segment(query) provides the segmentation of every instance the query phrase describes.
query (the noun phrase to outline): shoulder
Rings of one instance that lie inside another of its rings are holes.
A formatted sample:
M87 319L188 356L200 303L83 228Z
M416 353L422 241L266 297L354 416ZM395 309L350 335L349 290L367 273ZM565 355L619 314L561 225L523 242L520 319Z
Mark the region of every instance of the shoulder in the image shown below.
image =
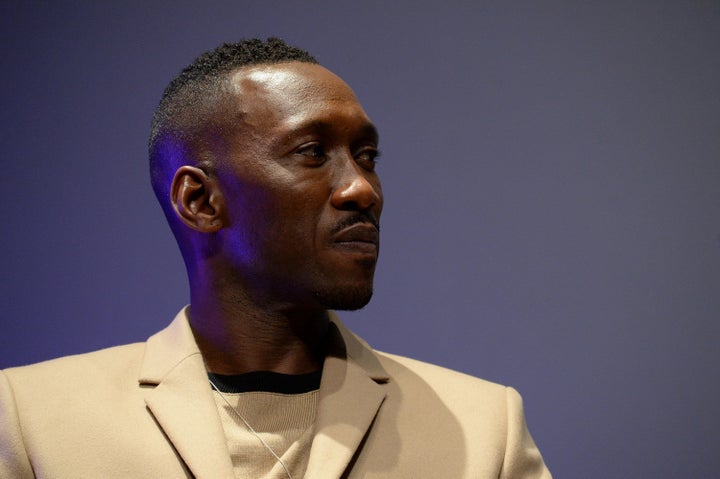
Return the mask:
M97 369L122 362L136 356L141 356L144 349L145 342L138 342L129 344L110 347L90 352L65 356L36 363L28 365L7 368L3 372L11 374L28 374L51 372L60 369Z
M341 339L348 358L366 371L370 377L381 383L387 379L389 384L396 383L404 388L421 387L433 389L445 395L462 391L465 395L469 392L487 397L488 395L500 397L506 393L504 386L440 366L398 355L376 350L360 337L348 329L336 315L331 313L331 321L336 327Z
M345 327L338 317L332 313L331 319L340 334L348 358L366 371L369 377L386 386L390 399L402 397L404 409L414 405L421 408L426 404L429 397L435 398L457 413L465 412L479 404L489 417L504 413L508 394L518 394L510 388L437 365L394 354L378 351L361 338Z
M524 421L524 416L521 397L515 389L443 367L425 362L397 355L380 352L375 352L388 376L388 399L391 403L400 402L402 410L410 411L416 416L430 410L435 414L440 410L444 411L465 430L465 434L474 435L482 431L493 435L494 439L503 442L509 429Z
M143 342L82 354L69 356L20 367L11 368L0 371L0 410L5 410L7 414L0 414L0 429L6 428L10 435L14 434L19 437L21 430L24 444L38 440L43 444L59 443L78 444L89 441L80 437L90 438L102 433L105 428L121 429L124 424L142 424L145 407L138 377L144 351ZM0 446L9 439L0 434ZM18 443L17 437L9 442Z
M383 352L374 351L382 365L393 380L403 383L422 382L443 395L451 395L461 394L465 400L474 396L504 401L509 387L440 366L411 358Z
M550 478L549 474L526 426L521 396L512 388L429 363L397 355L374 351L375 356L387 374L386 393L380 424L392 424L391 430L384 430L389 436L404 441L408 449L423 451L428 437L434 438L432 454L462 464L465 472L455 471L454 477L497 477ZM390 448L390 444L383 443L383 447Z
M145 343L135 343L126 345L117 346L92 352L63 357L29 365L4 369L2 373L12 387L16 395L22 395L27 394L33 396L41 395L50 399L57 391L72 391L77 392L95 387L103 383L119 385L125 383L137 384L138 373L144 352Z

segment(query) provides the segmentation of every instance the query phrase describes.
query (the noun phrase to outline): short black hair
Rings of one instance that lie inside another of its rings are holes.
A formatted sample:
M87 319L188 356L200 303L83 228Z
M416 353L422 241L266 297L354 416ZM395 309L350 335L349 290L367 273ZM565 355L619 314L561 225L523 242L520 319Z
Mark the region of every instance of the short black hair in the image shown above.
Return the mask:
M300 62L318 64L317 60L306 51L289 45L279 38L271 37L264 41L259 39L244 39L234 43L226 43L199 56L173 79L165 89L153 116L148 144L152 187L164 209L168 191L171 171L176 166L169 156L177 157L176 152L171 153L161 146L162 138L169 134L176 136L183 136L188 134L184 129L187 122L186 118L210 106L220 93L223 80L231 73L244 66L293 62Z

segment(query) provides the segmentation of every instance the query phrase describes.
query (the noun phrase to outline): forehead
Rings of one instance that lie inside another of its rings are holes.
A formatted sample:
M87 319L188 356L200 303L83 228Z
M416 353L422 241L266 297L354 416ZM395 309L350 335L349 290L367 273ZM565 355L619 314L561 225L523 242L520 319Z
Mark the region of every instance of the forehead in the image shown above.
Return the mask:
M340 117L351 118L368 123L370 122L352 90L342 79L323 67L315 64L295 62L244 67L230 75L230 87L236 102L235 106L240 118L247 124L273 129L280 126L288 128L298 127L307 122L329 120Z

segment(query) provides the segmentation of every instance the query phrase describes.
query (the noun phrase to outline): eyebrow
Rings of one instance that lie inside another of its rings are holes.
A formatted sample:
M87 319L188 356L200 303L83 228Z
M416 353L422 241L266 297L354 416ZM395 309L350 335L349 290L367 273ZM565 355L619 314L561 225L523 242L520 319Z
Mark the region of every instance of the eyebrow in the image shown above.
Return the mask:
M379 133L376 127L373 123L368 122L362 129L363 131L363 135L373 138L373 139L376 143L379 142Z
M310 131L316 131L323 132L331 130L333 126L332 122L316 119L300 125L298 127L293 129L293 133L300 133ZM361 126L360 131L361 136L367 137L372 139L376 144L379 140L379 133L374 124L368 121Z

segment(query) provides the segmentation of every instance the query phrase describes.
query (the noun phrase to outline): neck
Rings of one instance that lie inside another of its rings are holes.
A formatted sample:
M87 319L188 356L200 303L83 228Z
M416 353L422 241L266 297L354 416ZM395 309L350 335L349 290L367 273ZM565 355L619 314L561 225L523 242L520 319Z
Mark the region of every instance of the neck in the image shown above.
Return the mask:
M287 374L301 374L320 370L324 356L324 342L329 320L326 310L303 310L280 304L264 304L260 307L235 288L231 288L231 295L216 288L200 288L191 286L190 323L197 343L209 372L221 374L240 374L255 371L270 371Z

